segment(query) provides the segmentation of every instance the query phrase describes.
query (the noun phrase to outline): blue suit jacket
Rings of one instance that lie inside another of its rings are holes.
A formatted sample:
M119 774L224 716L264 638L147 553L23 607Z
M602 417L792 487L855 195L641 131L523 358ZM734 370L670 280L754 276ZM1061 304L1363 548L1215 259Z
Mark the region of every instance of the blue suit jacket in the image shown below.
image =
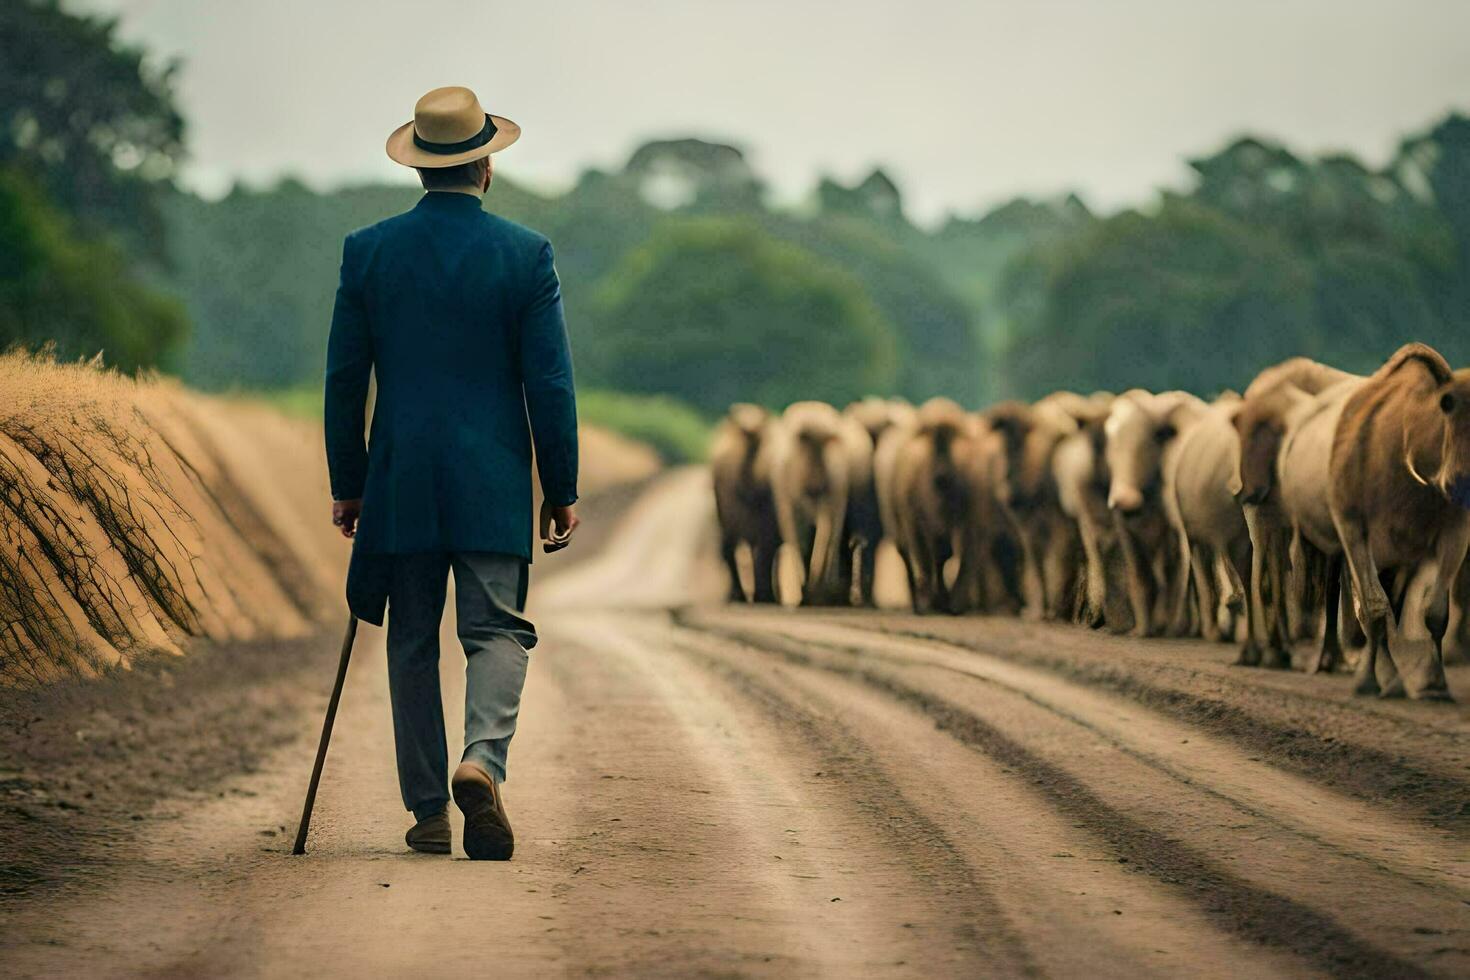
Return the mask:
M327 454L333 498L364 500L353 556L440 551L495 551L530 558L532 542L531 448L533 439L543 494L553 504L571 504L577 497L577 425L571 360L551 245L542 235L483 211L478 197L460 193L431 191L411 210L350 234L346 239L328 348L324 416ZM370 372L376 372L377 388L369 441L364 442L364 419Z

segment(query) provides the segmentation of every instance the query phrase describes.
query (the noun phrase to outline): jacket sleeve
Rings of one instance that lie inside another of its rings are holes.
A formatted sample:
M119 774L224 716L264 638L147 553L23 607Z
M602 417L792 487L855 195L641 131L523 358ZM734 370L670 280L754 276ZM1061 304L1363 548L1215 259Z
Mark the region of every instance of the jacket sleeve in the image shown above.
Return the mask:
M332 496L336 500L358 499L362 496L367 473L368 453L364 431L367 398L373 361L371 334L364 304L355 236L348 236L344 244L340 276L328 343L325 385L324 424L327 458Z
M578 454L577 418L572 363L563 310L560 288L550 243L542 244L532 275L530 299L521 317L520 370L544 498L554 505L569 505L577 500Z

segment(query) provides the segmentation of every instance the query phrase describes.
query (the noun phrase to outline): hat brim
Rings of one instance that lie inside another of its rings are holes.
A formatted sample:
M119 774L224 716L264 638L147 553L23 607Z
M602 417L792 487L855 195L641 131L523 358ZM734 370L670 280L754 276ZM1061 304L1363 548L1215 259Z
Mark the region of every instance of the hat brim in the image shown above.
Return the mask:
M386 151L390 159L405 166L417 168L441 168L455 166L484 158L509 146L518 140L521 134L521 128L510 119L487 113L496 126L495 136L486 144L458 154L446 155L429 152L418 147L414 142L414 125L412 120L393 131L387 140Z

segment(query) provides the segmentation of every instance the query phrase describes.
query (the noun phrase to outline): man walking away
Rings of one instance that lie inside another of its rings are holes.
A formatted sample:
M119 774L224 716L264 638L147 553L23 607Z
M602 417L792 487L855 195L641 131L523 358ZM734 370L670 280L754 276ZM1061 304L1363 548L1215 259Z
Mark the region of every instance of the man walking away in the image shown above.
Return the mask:
M335 523L354 543L347 593L354 615L379 626L388 610L387 657L399 779L404 804L417 821L405 839L415 851L450 853L449 793L465 816L465 850L472 859L508 860L515 846L501 791L535 627L523 617L531 552L531 442L544 495L539 531L548 552L566 546L579 521L575 513L578 448L572 369L552 248L544 236L481 210L493 173L492 154L514 143L521 133L515 122L484 112L472 90L451 86L430 91L415 106L414 118L388 137L388 157L417 170L426 192L412 210L350 234L345 241L327 356L325 430ZM438 667L440 628L449 573L454 575L458 634L467 660L464 751L450 781ZM368 442L363 435L370 375L376 373L377 392Z

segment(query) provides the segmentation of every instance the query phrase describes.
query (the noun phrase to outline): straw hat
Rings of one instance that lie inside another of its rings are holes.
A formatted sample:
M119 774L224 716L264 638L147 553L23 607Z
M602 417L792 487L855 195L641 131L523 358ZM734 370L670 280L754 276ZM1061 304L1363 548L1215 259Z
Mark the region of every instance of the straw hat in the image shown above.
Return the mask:
M520 127L509 119L484 112L475 93L466 87L451 86L434 89L419 99L415 107L414 119L396 129L386 141L387 155L397 163L416 168L438 168L454 166L480 159L509 146L520 137Z

